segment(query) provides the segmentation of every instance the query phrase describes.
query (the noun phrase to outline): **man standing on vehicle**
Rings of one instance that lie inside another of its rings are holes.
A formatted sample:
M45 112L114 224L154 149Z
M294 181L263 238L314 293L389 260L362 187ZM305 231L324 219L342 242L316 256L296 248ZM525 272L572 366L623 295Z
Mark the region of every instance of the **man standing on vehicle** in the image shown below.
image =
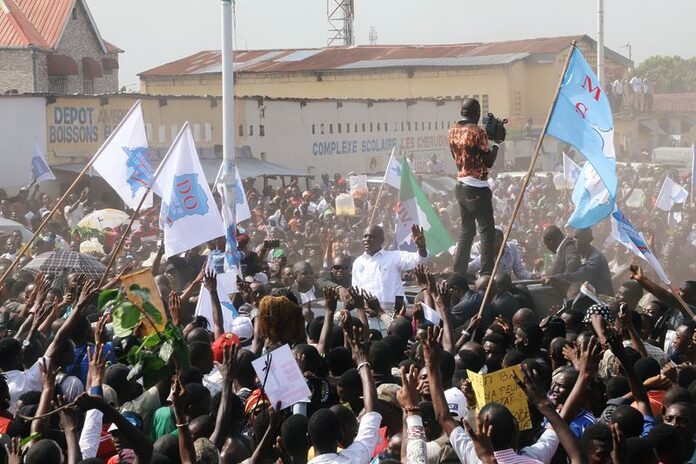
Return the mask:
M486 131L478 125L481 114L480 102L473 98L466 98L462 104L461 113L462 119L449 129L448 138L450 149L458 170L455 193L460 207L462 226L454 262L454 271L463 274L467 272L472 244L475 236L477 222L480 235L481 275L492 275L495 260L494 253L495 231L492 202L492 194L488 182L488 171L493 165L496 159L500 144L505 137L503 128L501 141L490 145Z

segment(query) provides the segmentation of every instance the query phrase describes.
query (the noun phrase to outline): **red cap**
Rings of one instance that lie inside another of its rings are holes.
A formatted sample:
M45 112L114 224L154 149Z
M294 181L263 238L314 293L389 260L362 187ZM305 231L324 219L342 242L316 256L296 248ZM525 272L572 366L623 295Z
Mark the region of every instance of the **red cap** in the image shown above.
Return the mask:
M223 363L223 357L224 349L226 346L230 346L241 343L238 336L233 333L225 333L218 338L212 345L212 349L215 361L219 363Z

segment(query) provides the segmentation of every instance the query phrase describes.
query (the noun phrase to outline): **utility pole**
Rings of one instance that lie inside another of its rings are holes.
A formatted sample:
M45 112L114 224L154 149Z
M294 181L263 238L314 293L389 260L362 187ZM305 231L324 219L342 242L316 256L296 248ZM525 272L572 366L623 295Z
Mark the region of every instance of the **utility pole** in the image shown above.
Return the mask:
M628 56L629 60L632 60L632 44L629 42L622 46L622 48L626 48L628 53Z
M236 188L235 144L234 137L235 132L234 109L234 49L233 45L234 27L232 8L232 0L221 0L222 10L222 69L223 91L222 99L223 109L223 145L222 178L223 187L222 191L223 215L226 230L225 271L234 268L239 269L239 259L237 250L236 231L236 200L235 196Z
M605 70L604 47L604 0L597 0L597 76L599 81L599 85L604 85Z

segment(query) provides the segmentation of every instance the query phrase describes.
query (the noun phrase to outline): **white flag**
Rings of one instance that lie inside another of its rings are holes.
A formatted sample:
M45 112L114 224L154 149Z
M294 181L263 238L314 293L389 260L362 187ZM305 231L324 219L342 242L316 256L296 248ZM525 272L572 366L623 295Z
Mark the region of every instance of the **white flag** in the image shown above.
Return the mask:
M395 146L392 150L390 158L387 166L385 172L383 182L397 189L400 189L401 181L401 164L395 156Z
M233 271L227 271L229 272L217 274L217 293L222 307L223 321L223 325L225 332L230 332L232 321L239 315L231 300L229 295L237 293L237 273ZM195 311L195 316L205 316L213 326L212 307L212 303L210 295L202 283L200 290L199 296Z
M576 163L569 157L563 152L563 173L565 185L565 189L573 189L577 180L580 175L581 171L581 167Z
M208 185L200 163L188 121L182 128L158 170L156 182L162 197L162 204L160 214L160 226L164 232L165 257L169 257L183 252L208 241L226 235L221 216Z
M50 180L55 180L56 178L48 165L46 154L36 142L34 154L31 160L31 176L32 182L39 183Z
M628 220L622 212L615 208L611 215L612 237L636 255L646 261L655 271L658 276L665 284L670 285L671 283L662 266L650 249L647 244L642 233L638 232Z
M153 170L148 158L148 146L141 104L137 101L98 154L92 166L101 176L116 192L128 207L135 209L141 200L153 178ZM151 195L143 204L144 208L152 206L152 200Z
M668 175L664 181L657 198L655 207L665 211L669 211L673 208L674 204L684 203L688 197L688 191L680 185L672 180Z
M235 186L236 219L237 223L247 220L251 218L251 213L248 201L239 171L235 164L236 185ZM215 182L218 192L223 192L224 188L224 184L221 182L222 168L222 163L217 174Z

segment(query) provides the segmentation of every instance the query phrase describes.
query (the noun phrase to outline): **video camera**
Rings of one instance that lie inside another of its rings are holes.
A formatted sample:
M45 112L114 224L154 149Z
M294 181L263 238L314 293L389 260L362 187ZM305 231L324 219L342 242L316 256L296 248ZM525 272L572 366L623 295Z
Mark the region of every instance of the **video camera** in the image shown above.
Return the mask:
M506 136L505 124L509 123L507 119L499 119L495 117L492 113L488 113L487 117L484 117L482 121L485 127L486 132L489 139L495 142L500 143L504 141Z

